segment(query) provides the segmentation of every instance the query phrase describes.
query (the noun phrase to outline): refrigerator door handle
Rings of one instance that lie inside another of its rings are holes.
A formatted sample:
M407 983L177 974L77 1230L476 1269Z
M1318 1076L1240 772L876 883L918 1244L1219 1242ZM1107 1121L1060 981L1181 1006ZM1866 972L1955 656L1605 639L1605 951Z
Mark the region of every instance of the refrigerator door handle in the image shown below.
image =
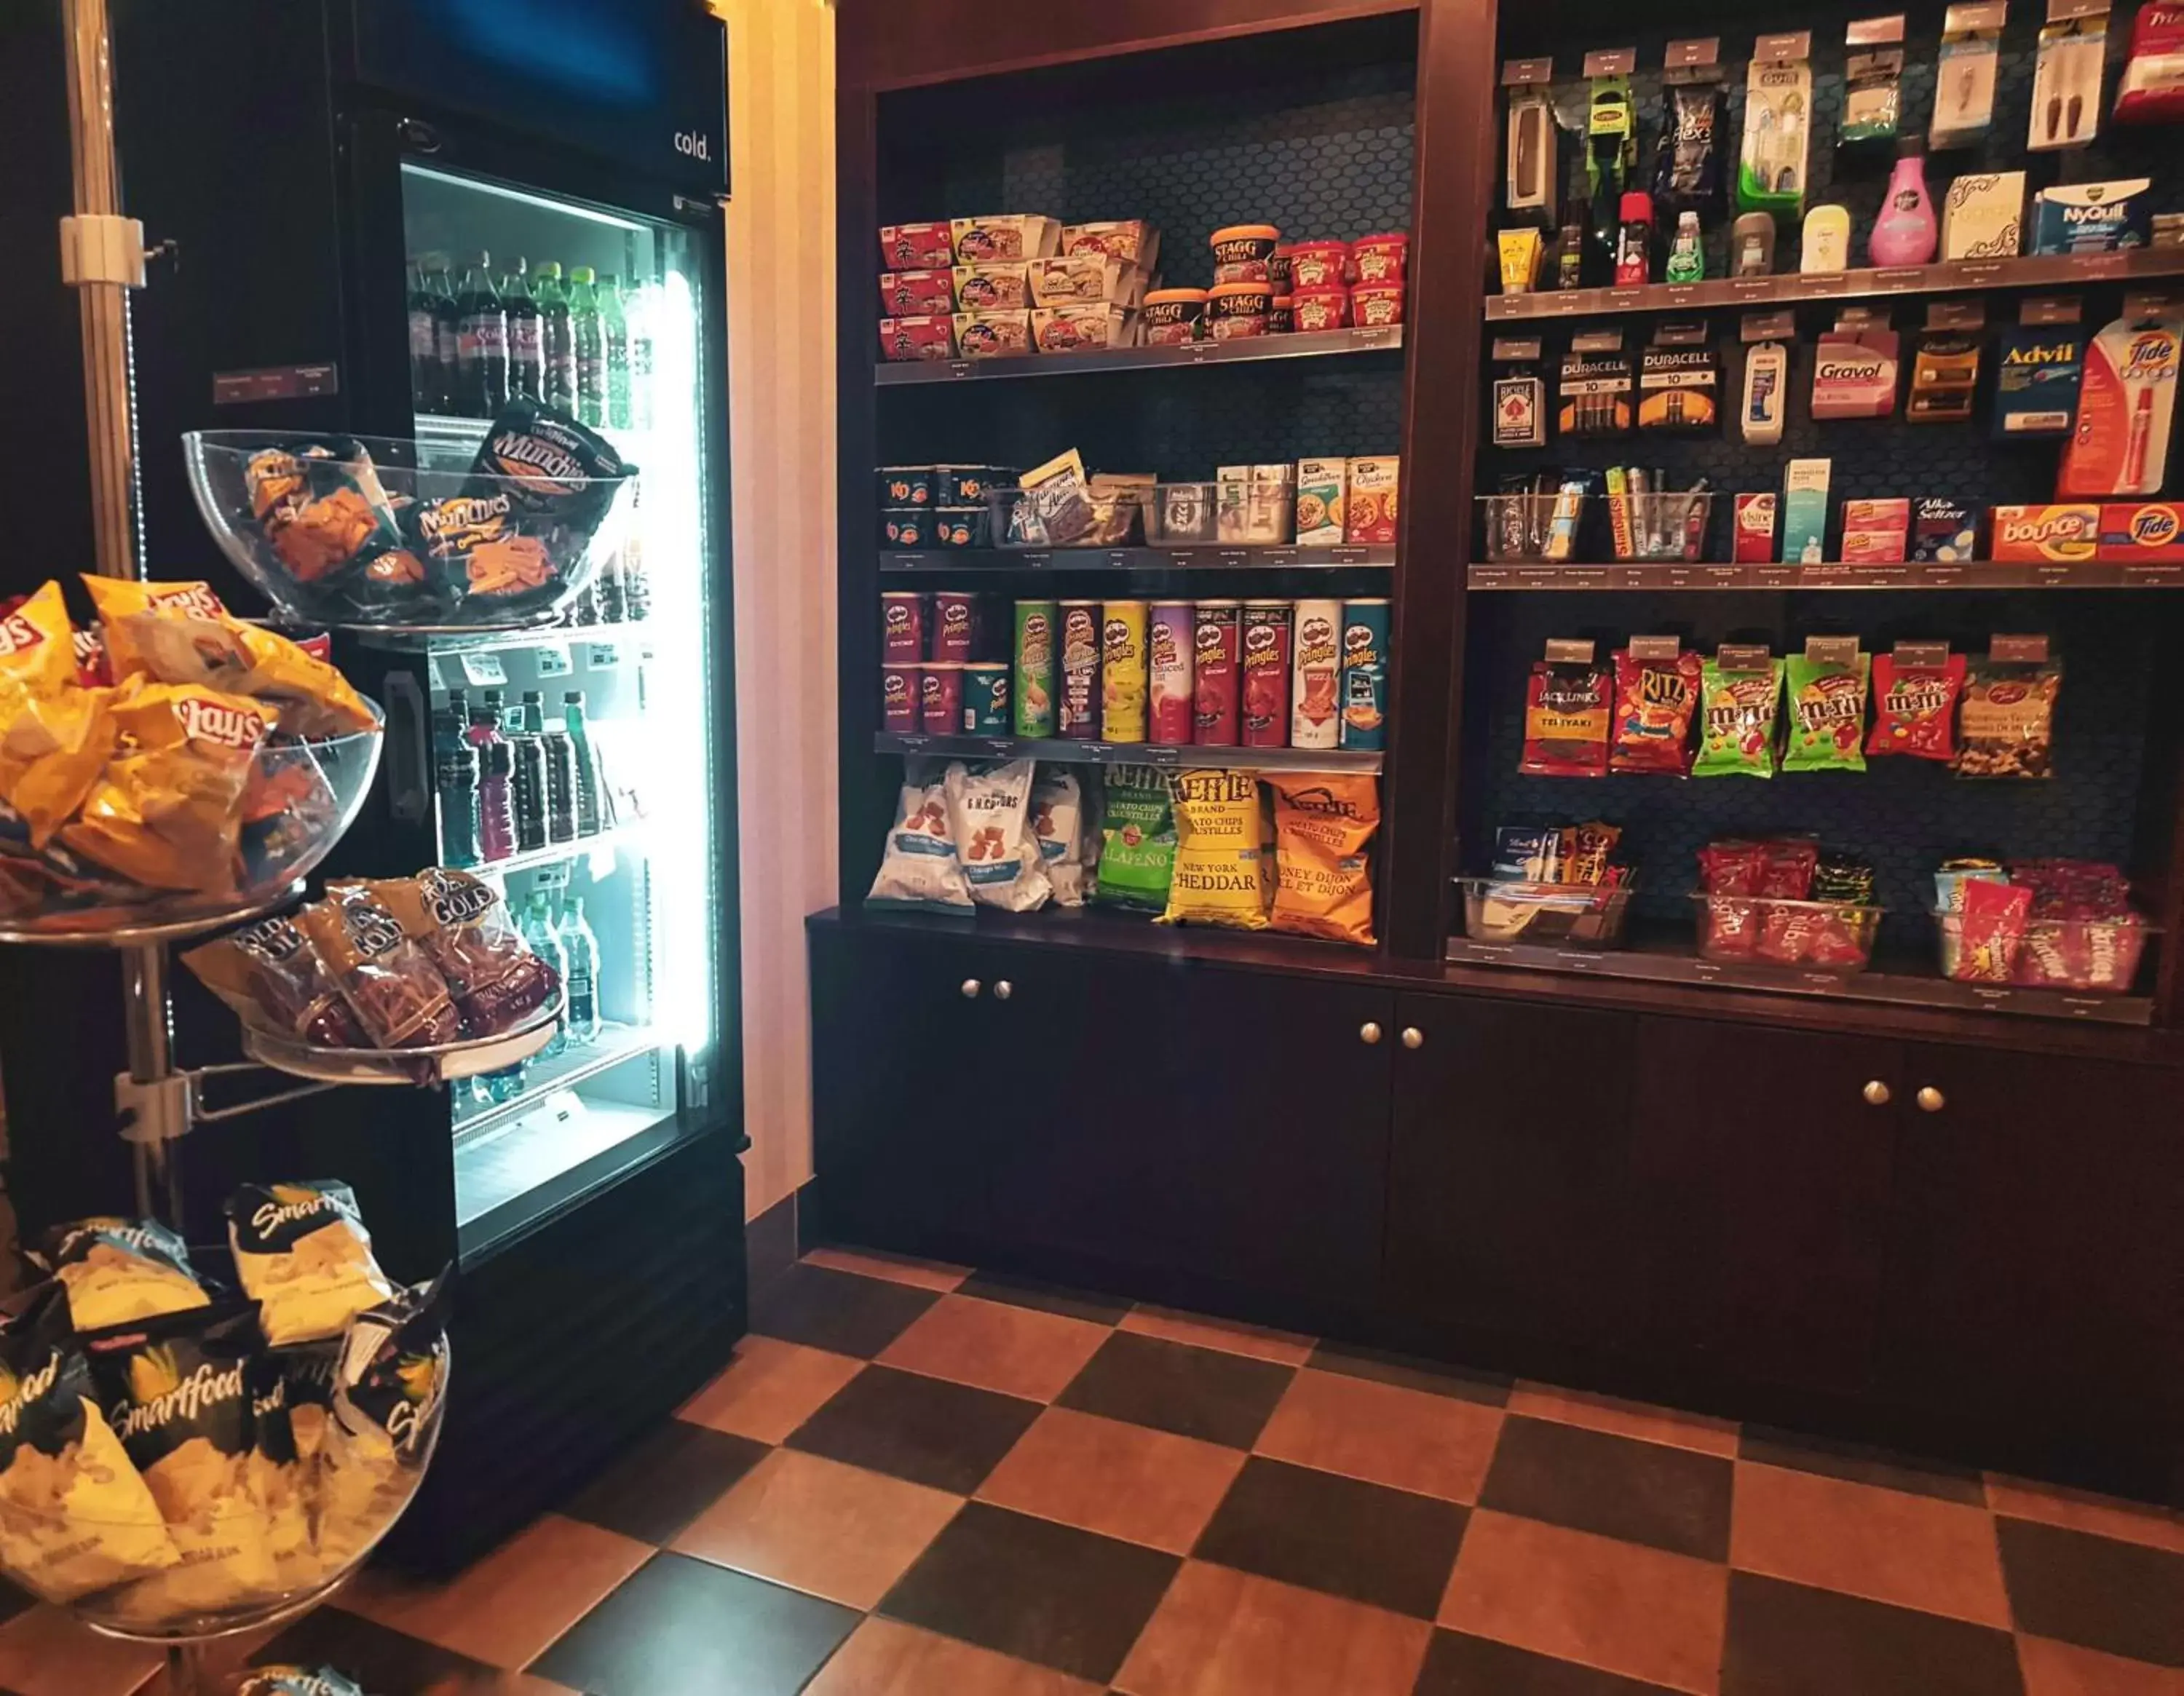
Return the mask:
M414 675L406 670L393 670L385 674L386 759L390 809L396 821L410 824L424 823L430 816L431 753L427 741L429 722L422 692Z

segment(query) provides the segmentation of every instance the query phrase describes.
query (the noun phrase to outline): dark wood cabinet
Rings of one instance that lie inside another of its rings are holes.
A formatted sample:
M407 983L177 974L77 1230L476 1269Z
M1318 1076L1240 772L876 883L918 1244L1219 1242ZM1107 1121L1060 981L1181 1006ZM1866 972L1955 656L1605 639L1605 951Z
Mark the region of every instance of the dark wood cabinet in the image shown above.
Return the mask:
M1421 1324L1578 1345L1609 1342L1623 1326L1633 1020L1627 1015L1480 999L1412 994L1399 997L1386 1278L1390 1304Z
M1646 1346L1700 1365L1783 1386L1855 1393L1869 1382L1886 1241L1894 1129L1905 1084L1901 1043L1665 1017L1638 1020L1633 1108L1634 1181L1630 1203L1634 1272L1643 1310L1635 1329Z

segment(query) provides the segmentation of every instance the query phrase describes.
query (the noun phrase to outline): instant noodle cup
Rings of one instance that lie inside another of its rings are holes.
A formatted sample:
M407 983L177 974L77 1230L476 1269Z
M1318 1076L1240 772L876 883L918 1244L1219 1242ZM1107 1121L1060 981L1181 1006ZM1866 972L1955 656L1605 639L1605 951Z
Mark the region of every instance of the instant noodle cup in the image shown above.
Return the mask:
M1400 281L1379 283L1360 283L1350 290L1351 321L1359 328L1400 325L1404 320L1404 286Z
M1264 780L1273 794L1277 878L1270 923L1275 930L1365 946L1373 945L1370 847L1381 817L1377 781L1368 775L1268 773Z
M1351 320L1351 300L1349 290L1339 286L1298 290L1290 298L1292 326L1299 333L1307 333L1329 331L1347 327Z
M1262 851L1262 819L1258 778L1248 770L1217 770L1178 772L1170 785L1178 837L1166 908L1158 923L1197 922L1251 930L1267 928L1269 881Z
M352 1190L338 1182L294 1182L265 1186L243 1186L225 1204L237 1277L246 1293L259 1304L259 1320L267 1343L276 1347L338 1337L354 1318L393 1295L393 1287L376 1264Z
M1351 247L1351 263L1355 281L1362 285L1401 282L1405 279L1409 236L1402 231L1359 237Z
M23 816L32 847L42 848L79 806L98 777L112 748L111 691L82 688L78 680L73 630L58 582L47 582L0 617L0 798Z
M1318 240L1295 243L1289 250L1292 292L1300 296L1308 292L1340 291L1347 286L1350 252L1347 243L1333 240Z

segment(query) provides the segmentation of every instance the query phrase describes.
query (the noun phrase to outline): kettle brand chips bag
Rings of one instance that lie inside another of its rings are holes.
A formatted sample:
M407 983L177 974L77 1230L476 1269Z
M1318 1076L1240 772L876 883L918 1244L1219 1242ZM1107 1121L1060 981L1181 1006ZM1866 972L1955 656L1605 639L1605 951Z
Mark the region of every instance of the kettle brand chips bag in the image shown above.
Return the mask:
M260 1304L260 1322L267 1343L277 1347L338 1336L351 1319L390 1297L393 1290L374 1260L352 1190L342 1183L322 1182L242 1187L226 1204L237 1276L246 1293Z
M1269 773L1265 780L1273 793L1278 881L1270 922L1275 930L1368 946L1373 944L1369 848L1380 821L1378 781L1369 775Z
M1099 904L1162 911L1167 908L1178 840L1167 777L1153 767L1117 765L1106 769L1100 857L1095 898Z
M76 1331L90 1331L208 1305L209 1299L191 1266L186 1246L179 1235L155 1221L132 1221L114 1217L95 1217L52 1227L27 1254L33 1264L53 1276L65 1292L69 1321Z
M1262 815L1257 777L1247 770L1216 770L1182 771L1173 778L1170 793L1178 835L1166 907L1158 923L1199 922L1253 930L1268 926L1268 878L1262 854Z
M1769 657L1761 666L1727 666L1718 659L1704 662L1700 749L1691 770L1694 778L1741 775L1770 780L1776 771L1775 734L1785 672L1784 661Z

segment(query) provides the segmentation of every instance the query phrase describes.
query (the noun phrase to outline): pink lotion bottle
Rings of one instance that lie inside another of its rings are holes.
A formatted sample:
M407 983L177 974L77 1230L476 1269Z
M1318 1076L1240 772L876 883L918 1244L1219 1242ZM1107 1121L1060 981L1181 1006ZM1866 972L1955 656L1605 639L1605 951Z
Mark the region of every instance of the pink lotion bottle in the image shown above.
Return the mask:
M1868 246L1871 263L1877 267L1921 266L1931 261L1938 247L1938 220L1925 181L1924 146L1914 140L1906 140L1894 167L1881 212Z

